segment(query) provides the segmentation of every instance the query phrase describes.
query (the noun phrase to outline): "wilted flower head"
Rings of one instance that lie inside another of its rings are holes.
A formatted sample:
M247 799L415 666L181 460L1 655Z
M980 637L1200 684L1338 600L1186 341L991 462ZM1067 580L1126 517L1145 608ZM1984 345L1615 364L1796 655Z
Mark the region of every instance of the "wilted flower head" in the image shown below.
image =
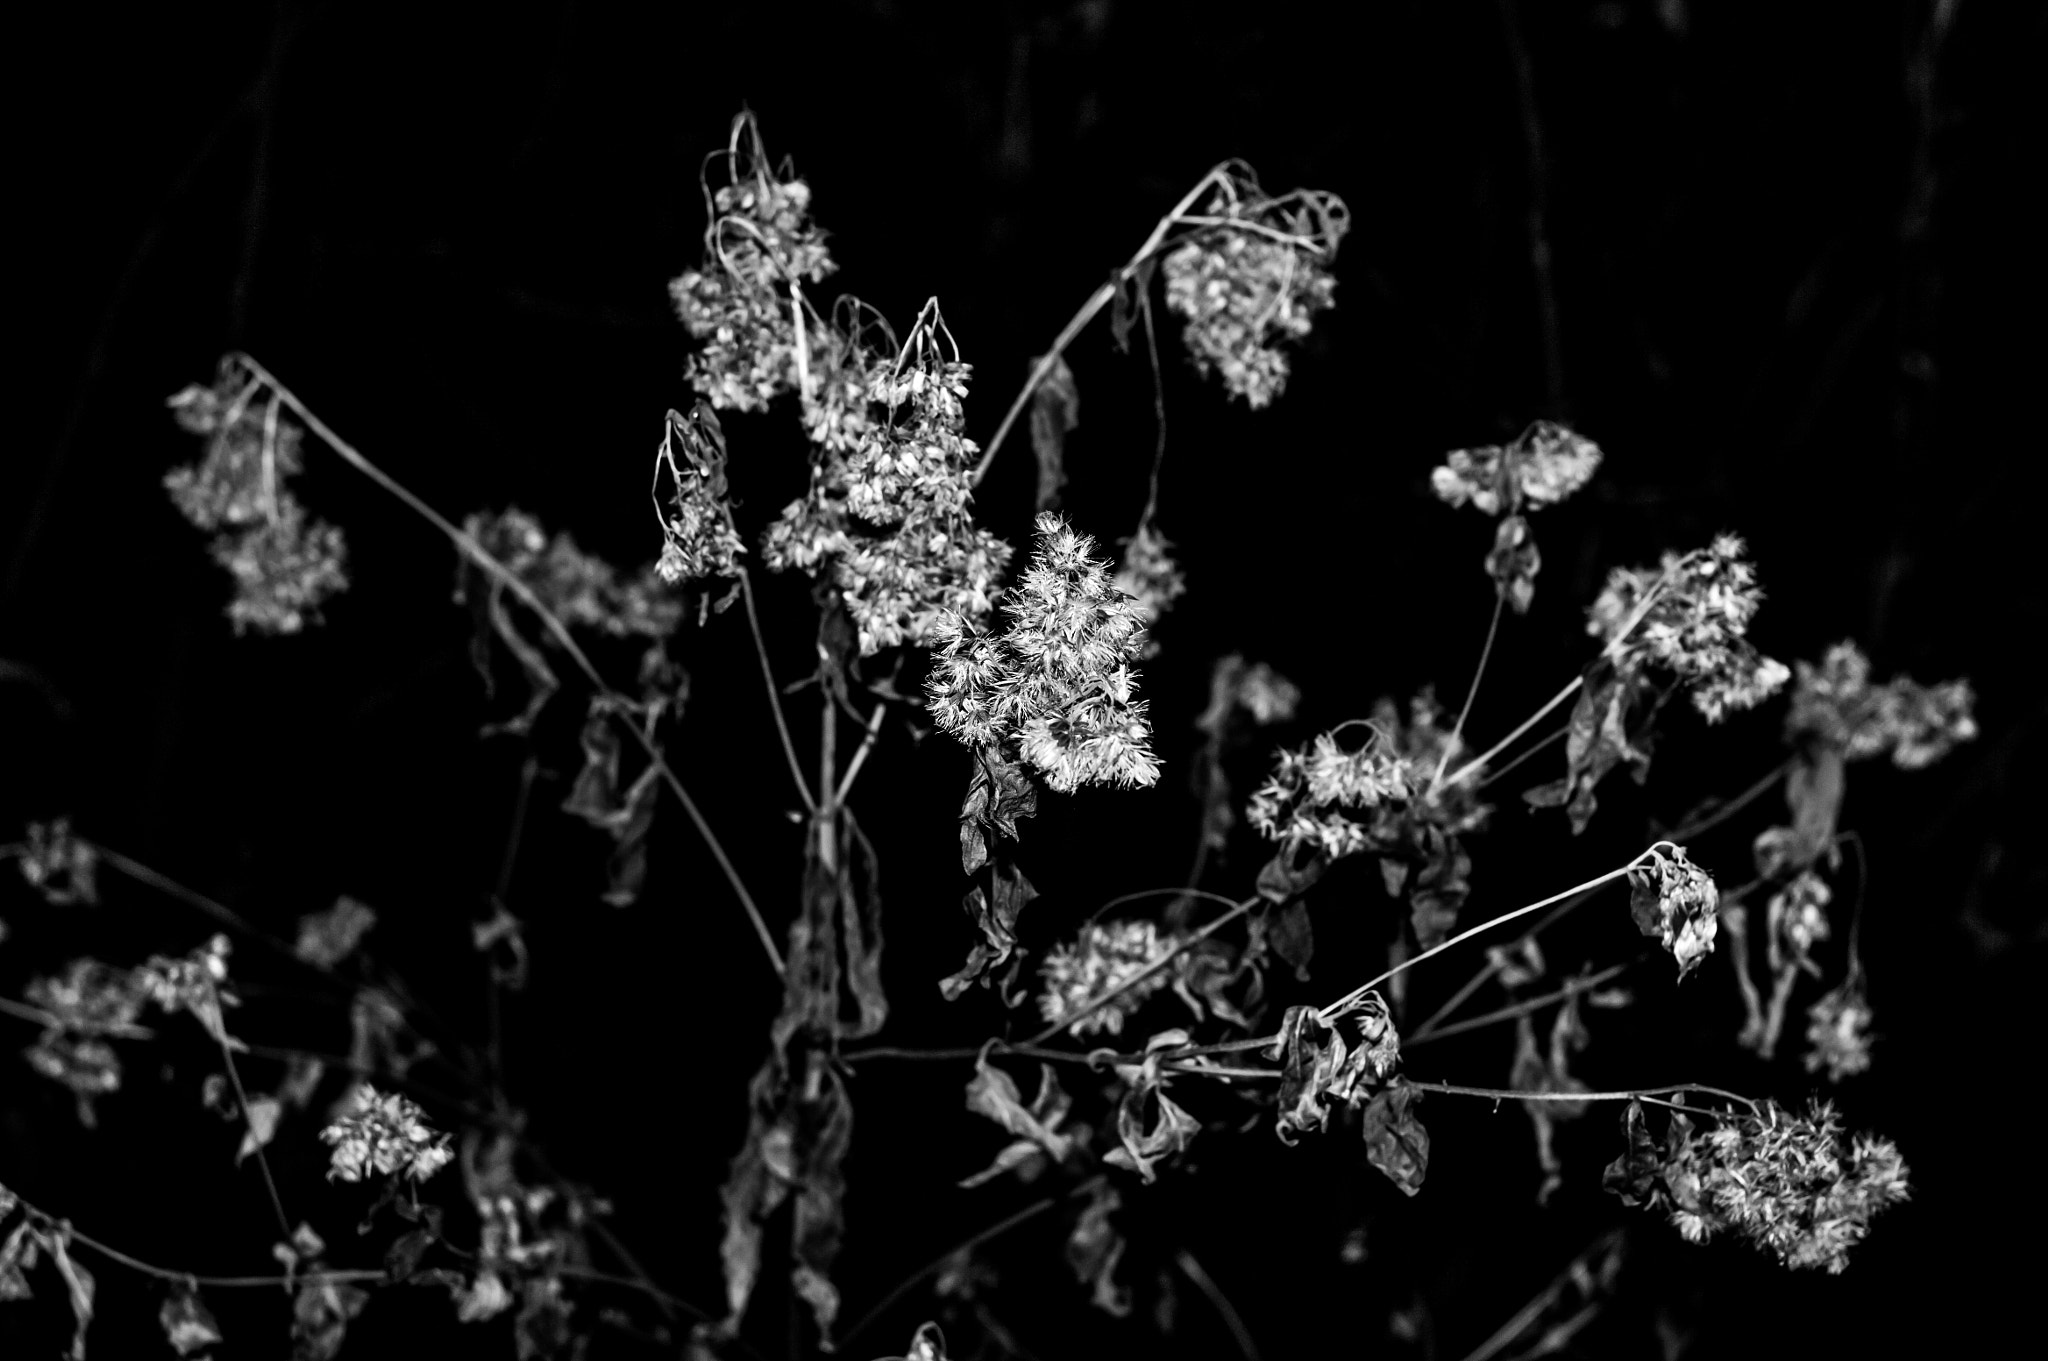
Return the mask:
M449 1137L425 1125L419 1106L397 1093L379 1093L365 1082L354 1089L351 1109L324 1129L321 1136L332 1148L329 1179L357 1181L372 1173L389 1175L402 1172L416 1181L424 1180L452 1160Z
M760 410L776 396L797 386L798 312L802 305L797 285L817 282L834 270L822 233L810 220L810 187L784 167L772 166L751 113L736 116L728 151L708 164L705 184L707 222L703 263L672 281L669 288L679 316L700 347L688 360L687 375L693 386L718 409ZM722 165L728 182L714 189L708 176L711 164Z
M60 817L47 822L33 822L27 826L26 842L19 852L18 866L24 881L39 891L50 904L59 906L98 902L96 875L98 856L92 845L73 835L68 817Z
M1889 754L1899 768L1917 769L1941 758L1955 745L1976 738L1972 689L1965 679L1925 687L1902 675L1878 686L1869 682L1870 663L1853 642L1845 641L1830 647L1819 665L1796 662L1797 680L1787 721L1788 735L1808 735L1840 749L1849 760Z
M1673 673L1689 689L1695 706L1711 722L1718 722L1728 711L1752 707L1780 689L1791 674L1783 664L1759 654L1745 634L1763 598L1740 538L1723 534L1708 548L1681 555L1666 553L1660 572L1616 568L1589 613L1588 632L1604 641L1617 672L1629 676L1653 665Z
M1348 212L1334 195L1298 192L1279 199L1267 199L1246 166L1230 167L1200 212L1207 223L1162 261L1167 306L1187 320L1182 333L1197 371L1219 375L1227 391L1257 410L1281 395L1290 370L1281 342L1297 343L1309 333L1315 312L1331 307L1335 281L1328 268L1348 227Z
M1804 1061L1807 1072L1825 1071L1828 1081L1835 1082L1867 1070L1871 1065L1871 1023L1874 1015L1864 995L1861 979L1853 971L1850 979L1821 997L1808 1010L1809 1025L1806 1033L1809 1049Z
M700 403L689 419L670 409L665 423L663 439L657 453L655 502L664 542L656 573L669 584L714 577L738 579L738 558L745 550L733 522L725 471L726 453L722 428L707 405ZM666 503L660 495L661 474L666 471L673 489Z
M181 1011L190 1012L218 1042L229 1043L221 1007L237 1005L239 1001L227 987L227 958L232 946L225 935L216 934L202 947L180 958L157 955L135 971L136 986L147 1000L171 1014Z
M1246 816L1253 829L1288 849L1311 844L1332 860L1367 850L1374 845L1366 822L1346 814L1369 815L1384 804L1408 801L1427 785L1430 773L1397 749L1387 731L1368 725L1366 739L1356 750L1345 750L1335 730L1319 735L1309 747L1277 752L1275 770L1250 801Z
M667 638L682 620L682 605L650 568L623 582L616 568L581 549L566 532L549 536L538 519L514 507L494 514L476 513L467 518L463 530L532 592L546 610L565 624L615 637ZM465 562L464 572L476 570Z
M1145 629L1138 604L1113 586L1106 564L1093 558L1094 540L1073 530L1061 517L1048 511L1037 518L1038 547L1031 565L1002 605L1010 621L1000 634L985 634L955 615L934 631L934 664L927 682L928 706L941 728L971 745L1009 744L1058 791L1093 783L1149 787L1159 775L1144 703L1135 697L1137 678L1132 666L1142 653Z
M1591 479L1601 460L1599 447L1560 424L1539 420L1511 445L1454 450L1432 476L1435 494L1454 507L1470 504L1489 516L1503 516L1485 565L1502 597L1521 614L1528 610L1541 560L1525 513L1565 499Z
M61 975L32 980L25 991L25 1000L49 1019L36 1043L24 1052L27 1062L40 1074L69 1088L77 1099L81 1124L95 1126L92 1098L119 1090L123 1067L108 1038L141 1034L135 1024L145 1000L132 970L117 969L92 958L74 960Z
M1058 1023L1089 1006L1095 999L1123 986L1173 947L1176 938L1162 934L1149 919L1114 922L1092 922L1084 926L1074 942L1053 947L1039 968L1045 984L1039 998L1040 1013L1048 1023ZM1077 1036L1099 1031L1120 1035L1126 1019L1171 980L1164 968L1118 994L1114 1000L1073 1023L1069 1032Z
M1641 934L1656 938L1677 961L1681 980L1699 965L1712 950L1718 926L1719 892L1711 876L1688 860L1684 847L1661 841L1644 853L1648 860L1629 869L1632 914Z
M1137 602L1148 629L1186 590L1184 575L1169 553L1172 543L1161 536L1148 517L1134 535L1124 541L1125 554L1115 579L1116 587ZM1148 641L1144 655L1149 658L1157 652L1157 644Z
M219 532L212 545L213 558L236 580L237 594L227 610L237 632L294 633L317 616L319 604L346 588L345 547L339 529L310 518L284 482L302 468L302 431L283 413L281 396L261 397L263 383L232 357L223 361L213 387L190 386L168 400L181 426L206 438L206 452L199 463L174 470L164 480L175 506L199 528Z
M1662 1147L1650 1134L1641 1104L1632 1100L1624 1116L1625 1152L1606 1171L1606 1185L1627 1204L1666 1210L1682 1235L1697 1244L1722 1231L1734 1231L1793 1269L1822 1268L1833 1274L1846 1270L1848 1251L1867 1234L1871 1217L1908 1197L1907 1170L1894 1143L1868 1135L1846 1140L1838 1116L1827 1102L1815 1102L1806 1116L1796 1116L1773 1102L1763 1102L1756 1115L1722 1116L1711 1130L1697 1134L1686 1115L1674 1112Z
M1771 896L1767 910L1768 948L1774 968L1783 969L1797 968L1818 977L1820 970L1811 957L1812 946L1830 937L1830 925L1826 910L1833 893L1822 878L1810 868L1801 872Z

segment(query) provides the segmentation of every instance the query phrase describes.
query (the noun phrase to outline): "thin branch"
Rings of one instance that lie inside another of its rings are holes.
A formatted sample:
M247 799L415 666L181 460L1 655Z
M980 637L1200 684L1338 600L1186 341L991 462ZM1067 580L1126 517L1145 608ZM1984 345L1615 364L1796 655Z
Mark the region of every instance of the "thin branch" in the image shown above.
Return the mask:
M781 702L781 692L776 682L758 617L750 574L744 567L739 574L742 597L761 673L767 689L769 701L780 743L792 779L807 812L816 812L816 802L803 776Z
M1175 1256L1176 1264L1207 1298L1223 1319L1245 1361L1262 1361L1256 1342L1233 1304L1188 1250L1182 1247Z
M265 1150L266 1141L256 1129L245 1087L240 1076L225 1029L225 1019L218 987L208 977L207 987L214 1023L207 1027L218 1044L243 1117L245 1127L282 1235L281 1241L291 1241L293 1234L293 1227L283 1205Z
M1608 968L1592 975L1572 980L1563 987L1534 999L1526 1000L1482 1015L1439 1027L1433 1018L1400 1042L1404 1052L1430 1040L1443 1038L1519 1017L1591 989L1636 966L1641 960L1632 960Z
M1530 746L1512 760L1497 769L1488 772L1474 787L1475 791L1482 790L1502 779L1522 764L1569 735L1570 727L1568 722Z
M837 1346L843 1351L911 1289L947 1264L953 1257L993 1239L1051 1209L1060 1200L1059 1196L1046 1196L951 1247L892 1288L838 1339Z
M1465 1357L1463 1361L1489 1361L1520 1337L1562 1294L1564 1290L1584 1269L1584 1264L1619 1240L1620 1230L1610 1230L1597 1238L1584 1250L1547 1286L1539 1292L1477 1348Z
M1436 787L1441 780L1452 753L1456 749L1479 690L1498 632L1506 597L1504 591L1496 590L1495 600L1480 657L1464 701L1432 777L1432 787Z
M1537 1092L1419 1081L1403 1078L1405 1085L1420 1091L1503 1100L1552 1102L1606 1101L1649 1099L1672 1093L1697 1092L1741 1103L1754 1113L1759 1109L1756 1101L1742 1094L1715 1087L1692 1083L1654 1085L1630 1090L1589 1092Z
M839 806L845 803L851 788L877 741L881 724L886 711L887 701L878 699L876 706L867 722L863 739L850 762L838 786L833 798L834 805Z
M1450 776L1437 782L1434 787L1440 789L1456 785L1505 749L1559 706L1576 694L1583 687L1584 679L1582 674L1575 677L1548 701L1507 735L1478 757L1466 763Z
M565 625L520 578L484 549L477 541L388 474L342 438L275 376L247 354L238 352L231 357L274 391L335 453L438 529L459 551L534 613L547 631L601 694L616 695ZM624 723L624 727L660 773L705 842L752 923L766 955L780 977L787 969L759 910L716 835L649 734L633 723Z

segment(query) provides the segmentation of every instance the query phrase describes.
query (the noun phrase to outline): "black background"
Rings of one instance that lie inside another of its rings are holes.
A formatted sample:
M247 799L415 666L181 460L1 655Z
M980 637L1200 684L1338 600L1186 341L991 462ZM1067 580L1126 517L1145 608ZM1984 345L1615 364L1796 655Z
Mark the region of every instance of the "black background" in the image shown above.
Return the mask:
M696 168L744 102L810 183L849 290L905 325L933 294L977 372L969 433L985 440L1035 353L1210 163L1243 156L1271 189L1329 188L1351 205L1336 294L1274 409L1229 405L1162 336L1170 436L1160 515L1190 577L1143 678L1169 772L1156 791L1060 799L1026 830L1027 944L1048 945L1115 893L1179 881L1195 841L1186 771L1212 660L1237 650L1303 685L1296 740L1426 684L1461 694L1486 624L1485 523L1434 502L1426 478L1445 449L1510 437L1538 414L1567 418L1608 452L1594 487L1535 523L1547 560L1531 616L1508 622L1472 723L1482 742L1504 731L1583 662L1579 614L1608 570L1735 530L1751 542L1769 598L1753 636L1788 661L1854 636L1884 674L1974 678L1982 738L1926 773L1855 767L1846 819L1870 846L1865 942L1884 1045L1844 1107L1903 1146L1916 1186L1839 1279L1785 1276L1737 1244L1695 1250L1597 1190L1616 1133L1604 1114L1565 1130L1569 1185L1546 1211L1520 1114L1434 1098L1431 1185L1405 1203L1335 1137L1283 1154L1263 1129L1198 1139L1197 1172L1131 1198L1133 1320L1092 1315L1066 1273L1050 1217L1004 1241L994 1308L1038 1356L1236 1350L1185 1280L1175 1337L1150 1337L1154 1271L1185 1242L1235 1301L1266 1354L1464 1355L1609 1222L1634 1223L1630 1276L1584 1353L1654 1356L1659 1317L1703 1355L1981 1337L2015 1309L2040 1214L2034 1124L2016 1110L2033 1075L2044 890L2037 775L2043 753L2038 506L2041 8L2023 4L1135 4L451 7L296 4L44 14L15 37L16 423L0 465L0 832L52 814L279 930L348 892L381 912L370 948L475 1042L484 988L466 937L496 874L525 748L475 733L502 710L473 675L446 543L334 459L312 454L302 499L349 535L354 586L302 637L235 639L221 613L228 586L159 484L198 451L161 402L242 346L376 461L449 516L514 503L622 565L658 550L645 490L663 411L690 401L664 283L696 259L703 222ZM647 895L626 911L601 904L603 839L551 811L574 767L575 702L561 702L537 737L544 774L510 898L535 944L535 983L508 1014L511 1093L555 1167L616 1202L615 1226L659 1281L706 1306L718 1298L716 1194L777 993L733 901L675 807L664 807ZM196 1108L205 1050L166 1041L80 1134L67 1096L14 1063L0 1070L0 1181L144 1258L214 1274L268 1270L269 1214L253 1170L227 1171L234 1136ZM1030 1193L949 1190L1000 1142L958 1109L964 1064L861 1067L842 1285L849 1313ZM892 724L855 799L884 859L894 1044L967 1044L1003 1023L986 993L947 1008L933 986L970 944L952 841L965 753ZM670 751L778 928L795 903L799 829L737 612L680 641L695 693ZM1611 866L1704 795L1736 791L1778 759L1775 706L1712 730L1677 715L1646 790L1618 789L1579 842L1508 797L1478 859L1473 914L1502 910ZM1583 1071L1598 1086L1692 1077L1803 1100L1796 1054L1768 1068L1734 1049L1735 990L1716 966L1681 994L1645 975L1638 1009L1603 1019ZM1104 542L1134 527L1152 446L1150 377L1095 329L1070 352L1083 402L1065 509ZM187 951L211 928L179 905L111 878L104 906L58 911L6 889L0 980L10 992L73 955ZM1366 867L1319 890L1314 997L1376 972L1387 909ZM781 414L728 420L743 527L757 527L802 486L802 443ZM240 1030L333 1051L347 1032L251 952ZM353 1200L321 1182L324 1151L301 1122L275 1145L286 1199L351 1262ZM374 1302L350 1350L509 1348L499 1326L457 1331L440 1304ZM106 1266L97 1347L148 1356L154 1288ZM1023 545L1035 474L1020 440L981 488L983 521ZM1498 1084L1511 1052L1503 1029L1416 1055L1416 1076ZM803 586L762 581L775 666L793 680L812 655ZM217 1303L237 1357L279 1353L284 1301L245 1291ZM1550 380L1529 238L1534 108L1559 339ZM1740 878L1768 804L1694 848L1707 867ZM1603 962L1637 947L1615 900L1563 948ZM29 1348L62 1318L54 1288L0 1318ZM929 1304L915 1293L854 1351L898 1349ZM1433 1353L1389 1337L1388 1315L1421 1299ZM1433 1009L1469 962L1417 972L1413 1005ZM1244 842L1208 886L1242 894L1260 857ZM770 1282L750 1338L778 1350L783 1292ZM1337 1244L1365 1222L1367 1262L1342 1266ZM798 698L798 745L810 751L815 700Z

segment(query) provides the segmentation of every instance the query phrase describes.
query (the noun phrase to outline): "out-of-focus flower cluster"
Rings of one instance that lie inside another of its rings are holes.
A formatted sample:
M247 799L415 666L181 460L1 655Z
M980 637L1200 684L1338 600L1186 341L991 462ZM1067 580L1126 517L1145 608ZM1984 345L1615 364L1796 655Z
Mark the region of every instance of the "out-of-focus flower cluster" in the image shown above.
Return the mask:
M1589 613L1588 632L1601 639L1618 674L1629 678L1653 666L1671 672L1686 686L1696 707L1709 722L1718 722L1730 711L1753 707L1782 687L1791 674L1782 663L1761 655L1745 636L1763 597L1741 539L1723 534L1708 548L1681 555L1666 553L1660 571L1616 568Z
M1336 196L1299 190L1280 199L1266 198L1247 167L1231 167L1200 210L1201 227L1162 259L1166 305L1185 319L1183 337L1197 371L1219 376L1227 391L1258 410L1283 393L1290 364L1282 343L1298 343L1310 333L1315 313L1332 306L1335 280L1329 269L1348 224L1348 212Z
M98 902L97 881L98 854L91 845L74 835L66 816L28 824L25 843L18 852L18 867L23 879L50 903L57 906Z
M1648 863L1639 863L1629 870L1632 915L1642 935L1655 938L1677 961L1681 980L1699 965L1713 949L1719 921L1719 891L1710 875L1689 860L1683 847L1661 841L1644 853Z
M1819 977L1820 969L1810 956L1814 945L1830 937L1830 925L1826 909L1832 898L1832 891L1818 874L1809 869L1801 872L1771 896L1767 909L1768 952L1771 965L1780 974L1796 969Z
M751 113L736 117L729 150L713 160L724 165L728 182L714 189L706 179L707 225L702 264L670 282L670 291L679 316L699 346L688 360L687 378L718 409L762 410L778 395L798 387L800 284L818 282L834 271L823 231L812 222L810 187L786 168L771 165Z
M317 616L320 604L346 587L345 544L337 527L312 519L285 484L302 467L302 431L281 412L281 398L262 399L261 384L232 359L224 361L214 386L192 385L168 399L180 426L206 438L206 451L199 463L173 470L164 480L174 505L198 528L216 534L211 554L233 577L238 591L227 612L238 634L248 629L275 634L296 633Z
M1173 547L1147 518L1132 537L1124 541L1125 552L1115 579L1116 587L1137 602L1148 630L1186 590L1185 576L1168 551ZM1157 643L1148 640L1142 656L1148 659L1158 653Z
M1853 972L1850 978L1809 1006L1806 1036L1809 1048L1804 1061L1807 1072L1825 1071L1828 1081L1837 1083L1871 1067L1871 1022L1874 1014L1866 1001L1860 975Z
M1796 662L1797 679L1787 722L1788 736L1809 737L1841 750L1851 760L1887 755L1901 769L1919 769L1939 759L1959 743L1974 739L1978 731L1973 716L1974 696L1968 680L1955 680L1926 687L1902 675L1880 685L1870 682L1870 662L1852 641L1831 646L1819 664Z
M48 1018L41 1036L24 1054L31 1068L70 1089L76 1098L81 1123L90 1128L96 1124L92 1099L119 1090L123 1068L109 1038L142 1034L135 1024L145 1001L132 970L117 969L93 958L75 959L61 975L33 980L26 989L25 1000Z
M225 935L216 934L203 946L182 957L156 955L135 971L136 985L144 997L171 1015L183 1010L193 1015L216 1041L234 1047L240 1046L226 1032L222 1007L238 1005L240 1000L228 989L227 957L232 947Z
M1144 622L1139 604L1114 586L1105 563L1093 558L1094 540L1073 530L1060 516L1047 511L1036 518L1038 542L1032 563L1002 604L1009 623L1001 633L984 632L960 613L945 615L933 631L934 663L926 683L928 706L940 728L971 746L997 746L1014 751L1056 789L1066 793L1084 784L1150 786L1160 771L1150 746L1151 731L1133 667L1144 649Z
M1789 1269L1820 1268L1836 1274L1847 1268L1849 1250L1866 1236L1872 1216L1909 1197L1907 1170L1895 1144L1869 1135L1846 1140L1839 1117L1826 1102L1816 1102L1803 1117L1767 1101L1756 1115L1720 1117L1712 1129L1697 1134L1689 1117L1674 1111L1662 1145L1651 1136L1641 1103L1631 1101L1624 1117L1625 1152L1606 1170L1606 1186L1628 1205L1664 1210L1687 1241L1704 1242L1717 1233L1732 1232L1773 1255Z
M474 513L465 521L464 531L533 593L545 609L565 624L620 638L637 636L655 640L671 636L682 619L682 606L651 567L624 581L613 566L579 548L566 531L549 536L537 518L514 507L495 514Z
M701 405L688 419L674 410L669 411L657 456L656 507L665 545L654 570L663 581L673 584L713 577L736 580L740 572L738 557L746 551L734 524L725 470L726 454L723 432L709 408ZM665 468L674 488L666 503L659 494L659 474Z
M803 499L791 503L764 536L763 558L772 569L828 570L856 627L862 656L907 643L929 646L942 616L959 615L977 623L988 615L1010 555L1009 546L973 523L970 512L975 445L964 437L964 403L971 366L959 362L935 305L929 305L894 364L875 359L855 337L823 330L832 367L820 370L819 389L831 400L807 403L807 423L817 444L811 489Z
M1059 1024L1138 975L1174 946L1178 938L1162 933L1149 919L1090 923L1083 927L1074 943L1055 946L1039 966L1044 985L1037 1002L1046 1022ZM1169 972L1163 968L1119 993L1112 1001L1074 1022L1068 1032L1077 1036L1098 1032L1121 1034L1127 1018L1170 982Z
M1454 507L1470 504L1486 515L1502 518L1485 565L1500 594L1519 614L1528 611L1541 561L1526 514L1563 500L1584 486L1598 469L1602 456L1598 446L1560 424L1539 420L1510 445L1454 450L1433 473L1432 484L1438 497Z
M359 1083L353 1093L351 1109L322 1130L321 1138L331 1146L329 1180L358 1181L373 1173L385 1175L402 1173L417 1181L425 1180L453 1158L448 1135L435 1132L425 1122L419 1106L398 1093L379 1093L367 1083Z

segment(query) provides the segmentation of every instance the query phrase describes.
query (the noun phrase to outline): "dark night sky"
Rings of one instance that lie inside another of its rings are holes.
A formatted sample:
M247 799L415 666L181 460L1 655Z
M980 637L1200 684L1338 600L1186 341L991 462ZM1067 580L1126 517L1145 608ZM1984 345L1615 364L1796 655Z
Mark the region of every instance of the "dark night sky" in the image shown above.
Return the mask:
M2043 686L2026 656L2044 626L2037 551L2042 7L2026 4L1402 3L1354 7L1135 3L427 7L285 4L43 14L15 38L18 424L0 480L0 833L52 814L279 929L345 891L379 908L375 951L474 1036L483 998L465 936L494 878L524 750L492 738L445 543L337 461L313 454L302 496L351 536L354 586L301 638L234 638L220 614L227 585L159 485L196 451L161 401L245 347L366 453L447 515L518 504L621 565L657 553L645 486L664 411L690 403L666 285L700 250L699 164L743 102L811 184L848 290L904 325L935 295L976 372L969 434L986 439L1035 353L1210 163L1242 156L1270 189L1329 188L1351 206L1336 295L1271 411L1229 406L1162 335L1170 437L1159 517L1191 580L1144 678L1170 774L1150 795L1088 794L1050 808L1026 833L1034 948L1060 937L1114 893L1177 881L1193 848L1195 803L1183 780L1212 660L1238 650L1302 683L1301 740L1391 694L1462 691L1486 623L1485 526L1430 499L1427 475L1445 449L1510 437L1538 414L1566 418L1608 453L1593 490L1537 522L1547 561L1532 615L1508 628L1473 725L1500 734L1585 660L1579 612L1609 570L1734 529L1751 542L1769 598L1754 636L1788 661L1854 636L1885 673L1975 679L1982 738L1928 773L1858 772L1846 817L1871 846L1867 946L1886 1047L1847 1111L1900 1140L1920 1188L1843 1280L1789 1280L1737 1249L1689 1250L1638 1216L1642 1286L1595 1351L1643 1355L1658 1297L1701 1333L1695 1356L1985 1328L2019 1269L1982 1210L2036 1184L2008 1105L2041 963ZM531 922L538 976L510 1016L512 1094L564 1174L597 1185L654 1275L693 1300L716 1296L716 1193L776 997L743 923L676 809L664 808L647 898L624 912L600 904L603 840L551 811L575 765L573 703L541 726L542 785L511 902ZM1598 1115L1565 1136L1575 1188L1539 1213L1525 1125L1443 1100L1427 1108L1440 1142L1430 1190L1404 1204L1328 1148L1278 1161L1265 1133L1208 1135L1204 1175L1160 1189L1146 1233L1193 1243L1273 1357L1300 1355L1352 1297L1351 1336L1376 1345L1388 1309L1427 1299L1443 1357L1462 1356L1618 1213L1596 1186L1615 1134ZM0 1075L0 1180L64 1204L81 1227L215 1270L264 1270L264 1206L246 1175L167 1179L158 1117L200 1122L145 1075L81 1138L64 1098L15 1065ZM961 1066L863 1069L843 1286L852 1312L1023 1194L947 1190L995 1145L958 1107ZM952 848L964 753L890 728L856 802L883 855L895 1044L967 1044L1001 1023L985 994L947 1009L932 987L971 943ZM695 691L670 749L776 923L795 901L797 831L737 612L680 641ZM1621 791L1583 842L1508 809L1477 848L1480 912L1625 857L1645 822L1741 787L1777 757L1776 709L1717 731L1677 718L1645 792ZM1092 329L1070 353L1083 403L1065 509L1107 542L1134 527L1153 441L1149 376ZM88 951L124 961L194 944L202 921L124 882L67 918L5 889L0 988ZM1597 1081L1711 1071L1735 1086L1800 1098L1805 1074L1732 1056L1725 973L1659 1038L1632 1032ZM1094 1354L1138 1334L1088 1314L1044 1225L1005 1258L1020 1335L1043 1356ZM743 527L756 528L802 485L802 444L782 414L728 420ZM1553 410L1530 260L1531 154L1513 43L1528 60L1560 339ZM1328 888L1315 993L1356 972L1340 951L1380 899L1362 874ZM1020 440L981 488L981 517L1015 544L1027 538L1034 470ZM801 675L811 651L803 587L771 579L762 596L779 673ZM247 1022L333 1048L335 1019L265 989L253 955ZM1430 1053L1427 1076L1490 1083L1505 1075L1504 1031ZM1335 1244L1372 1216L1370 1285L1338 1264ZM282 1165L303 1203L321 1193L317 1147ZM1210 884L1241 895L1258 863L1247 842ZM105 1309L144 1316L144 1295L109 1268ZM921 1315L910 1302L861 1348L899 1347ZM1749 825L1701 848L1741 874ZM1183 1353L1232 1355L1204 1312ZM361 1339L413 1337L371 1309ZM1425 1002L1456 984L1462 965L1415 985ZM203 1126L173 1147L220 1162Z

